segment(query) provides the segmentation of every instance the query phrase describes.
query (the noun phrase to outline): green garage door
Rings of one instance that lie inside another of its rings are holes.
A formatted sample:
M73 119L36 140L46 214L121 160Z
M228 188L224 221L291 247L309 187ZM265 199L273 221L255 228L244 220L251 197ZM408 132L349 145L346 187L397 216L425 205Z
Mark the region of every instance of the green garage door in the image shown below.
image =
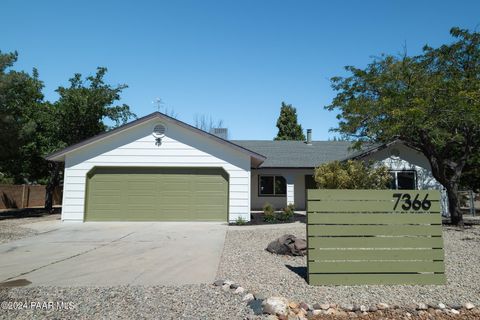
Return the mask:
M87 177L87 192L85 220L94 221L226 221L228 212L228 177L225 171L219 168L206 169L198 168L103 168L99 167L92 170Z

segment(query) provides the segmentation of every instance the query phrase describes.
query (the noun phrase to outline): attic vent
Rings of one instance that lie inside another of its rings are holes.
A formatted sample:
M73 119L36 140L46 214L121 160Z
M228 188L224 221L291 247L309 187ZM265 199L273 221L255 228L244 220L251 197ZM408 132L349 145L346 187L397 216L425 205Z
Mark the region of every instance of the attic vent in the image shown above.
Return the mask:
M166 128L163 124L159 124L155 126L153 132L153 136L156 138L161 138L165 136Z
M157 124L154 128L152 134L155 139L155 145L159 147L162 143L162 138L165 137L166 128L165 125L161 124Z

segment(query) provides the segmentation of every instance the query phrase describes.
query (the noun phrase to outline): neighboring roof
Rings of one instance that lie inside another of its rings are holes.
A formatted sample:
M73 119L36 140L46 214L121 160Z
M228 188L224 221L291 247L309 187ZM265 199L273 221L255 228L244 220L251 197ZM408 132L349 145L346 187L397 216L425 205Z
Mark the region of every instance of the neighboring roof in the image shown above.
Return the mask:
M82 141L68 147L45 156L45 159L51 161L64 161L64 156L69 153L102 140L106 138L120 133L131 128L138 126L146 122L154 119L158 119L172 123L223 144L241 152L248 154L252 159L252 166L257 167L265 160L265 156L240 145L238 145L231 141L226 140L190 125L186 123L173 118L159 112L155 112L148 115L128 123L117 128Z
M311 146L302 141L282 141L260 140L234 140L233 142L250 150L263 154L267 158L260 167L263 168L313 168L323 163L338 160L346 160L359 151L351 150L352 143L348 141L312 141Z

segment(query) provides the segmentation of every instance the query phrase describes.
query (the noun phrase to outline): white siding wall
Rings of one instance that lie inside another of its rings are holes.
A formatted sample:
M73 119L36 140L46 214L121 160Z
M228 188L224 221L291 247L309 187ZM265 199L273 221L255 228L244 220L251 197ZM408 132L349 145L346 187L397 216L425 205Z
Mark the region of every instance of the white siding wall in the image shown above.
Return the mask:
M102 141L85 147L66 156L65 164L62 220L69 220L84 221L84 204L86 175L94 166L134 166L157 167L161 166L172 167L222 167L229 175L229 220L233 221L239 217L250 220L250 157L246 154L231 148L209 138L165 121L153 120L109 137ZM154 137L152 135L153 127L160 122L164 123L167 128L166 136L162 140L162 146L156 146Z
M294 197L294 203L296 210L305 210L305 199L306 195L305 190L305 175L313 175L313 169L273 169L267 168L263 169L253 169L252 172L251 195L252 201L251 205L253 210L261 210L266 201L270 203L278 210L286 207L287 203L287 196L277 197L259 196L258 191L259 175L277 175L284 176L285 178L289 177L293 183Z

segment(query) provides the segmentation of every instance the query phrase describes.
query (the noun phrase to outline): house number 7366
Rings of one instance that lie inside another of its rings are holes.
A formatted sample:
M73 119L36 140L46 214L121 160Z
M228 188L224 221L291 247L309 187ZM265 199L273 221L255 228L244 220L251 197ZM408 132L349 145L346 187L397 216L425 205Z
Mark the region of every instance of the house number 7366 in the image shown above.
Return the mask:
M429 200L428 199L429 194L427 193L422 201L419 198L420 194L416 194L413 200L411 194L407 193L394 193L393 196L396 200L393 210L396 210L398 205L401 200L404 203L400 206L403 210L408 211L412 209L416 211L422 209L426 211L430 209L431 205L431 201Z

